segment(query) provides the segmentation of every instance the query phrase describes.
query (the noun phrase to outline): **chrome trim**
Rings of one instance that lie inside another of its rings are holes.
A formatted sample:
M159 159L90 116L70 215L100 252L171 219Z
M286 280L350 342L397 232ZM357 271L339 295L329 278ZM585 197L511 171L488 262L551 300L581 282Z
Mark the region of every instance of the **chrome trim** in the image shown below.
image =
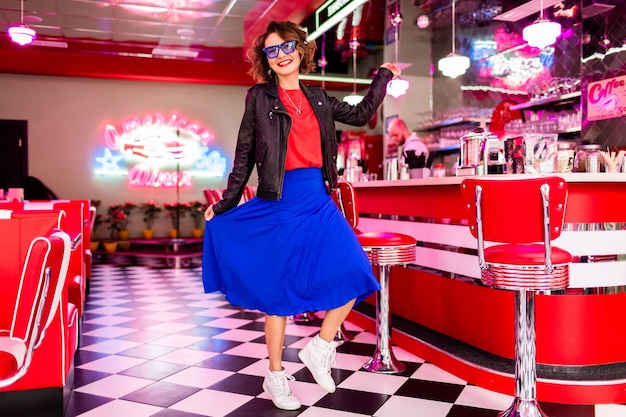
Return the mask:
M481 279L486 286L502 289L512 290L516 290L520 289L537 291L560 290L565 289L569 284L569 264L552 265L553 273L548 273L544 265L531 266L525 265L516 265L487 263L487 267L481 270Z
M544 238L545 260L545 267L547 273L549 274L553 272L552 259L551 241L550 237L551 235L550 208L550 186L547 184L542 184L540 188L542 200L542 205L544 221Z
M478 184L475 189L476 216L476 220L478 252L478 260L480 268L482 269L486 266L484 254L484 242L482 224L482 187Z
M377 266L389 266L405 264L413 262L416 260L415 249L415 245L407 245L403 246L377 247L371 247L363 246L363 249L366 253L371 264Z

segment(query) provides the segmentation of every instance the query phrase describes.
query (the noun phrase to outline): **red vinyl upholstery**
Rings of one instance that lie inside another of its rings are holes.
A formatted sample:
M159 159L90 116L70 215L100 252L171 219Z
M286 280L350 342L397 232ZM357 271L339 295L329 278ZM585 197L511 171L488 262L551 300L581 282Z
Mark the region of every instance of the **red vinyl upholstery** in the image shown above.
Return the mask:
M253 187L249 185L246 185L244 188L243 197L243 201L245 202L250 200L255 196L255 192Z
M69 300L69 284L67 276L71 255L67 252L60 264L55 261L52 276L58 271L58 281L64 285L55 286L55 290L47 300L43 312L45 318L41 324L45 330L43 337L39 336L38 346L33 353L30 366L22 377L6 387L0 387L0 392L45 388L56 388L65 386L67 377L72 365L73 357L76 350L78 333L78 310ZM4 236L0 241L0 295L3 300L0 304L0 321L3 329L9 329L16 311L20 314L19 320L25 320L22 314L32 311L27 303L15 309L15 300L19 299L20 278L29 258L29 250L33 241L42 237L56 239L61 238L69 245L69 234L57 231L64 228L65 213L59 210L14 210L9 212L0 208L0 236ZM0 360L3 366L17 366L18 360L8 360ZM5 376L11 373L11 369L5 368Z
M203 189L203 192L207 201L207 204L210 205L214 204L221 200L221 191L216 189L212 189L206 188L207 189Z
M221 200L224 189L216 189L206 188L202 190L208 205L214 204ZM248 201L255 196L255 192L253 186L245 185L242 196L240 202L240 204Z
M10 209L31 211L36 210L59 210L64 212L61 228L70 236L72 243L70 263L68 273L69 299L78 309L79 317L82 317L83 309L86 297L87 278L89 274L87 268L91 268L91 258L90 243L91 239L89 219L90 214L89 209L91 203L87 200L55 200L51 201L0 203L0 209L6 208Z
M545 184L549 187L550 206L549 211L549 217L551 225L549 239L554 240L561 234L567 197L567 186L564 180L557 176L546 177L512 176L505 176L466 178L461 185L461 191L471 232L474 237L478 238L476 205L477 201L476 191L479 186L481 190L482 232L484 240L496 242L517 243L529 243L544 242L544 232L543 221L544 215L540 191L540 187Z
M3 306L13 306L13 315L0 317L0 387L7 387L23 377L29 369L35 350L45 338L45 334L58 310L65 283L66 273L70 251L70 239L66 233L57 230L44 237L37 237L30 243L19 279L15 280L4 277L0 294L0 302ZM6 307L2 311L8 311Z
M355 230L356 234L360 233L357 228L359 219L358 218L358 210L356 197L354 189L351 183L340 181L337 187L331 194L331 196L350 225Z

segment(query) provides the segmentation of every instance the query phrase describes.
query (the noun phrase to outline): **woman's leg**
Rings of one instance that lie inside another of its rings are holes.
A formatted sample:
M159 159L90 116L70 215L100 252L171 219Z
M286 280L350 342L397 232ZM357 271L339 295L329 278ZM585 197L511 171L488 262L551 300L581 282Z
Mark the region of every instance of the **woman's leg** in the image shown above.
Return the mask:
M282 353L284 345L284 340L286 324L286 317L280 316L266 315L265 320L265 336L269 359L269 369L272 371L280 371L283 369L282 364Z
M289 380L294 380L293 376L287 375L282 366L282 352L283 348L286 323L286 317L265 315L265 334L266 342L269 358L269 370L263 382L263 388L268 394L277 408L288 410L295 410L300 408L301 404L293 394L288 383Z
M344 305L327 311L322 324L319 334L320 338L328 342L333 341L340 326L346 318L354 305L356 299L353 299Z
M326 312L319 334L310 340L298 354L299 358L309 370L317 383L325 390L330 393L335 392L336 386L331 374L331 368L333 364L335 356L335 346L333 340L341 324L345 319L354 305L355 298L344 305Z

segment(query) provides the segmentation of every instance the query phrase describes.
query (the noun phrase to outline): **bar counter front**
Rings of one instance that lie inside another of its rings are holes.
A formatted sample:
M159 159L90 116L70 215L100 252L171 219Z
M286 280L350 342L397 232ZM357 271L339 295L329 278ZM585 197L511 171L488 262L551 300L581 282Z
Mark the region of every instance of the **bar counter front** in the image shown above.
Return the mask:
M460 185L464 177L446 177L390 181L355 182L359 215L359 230L404 233L417 238L416 263L391 269L390 298L394 343L406 349L475 385L510 395L514 394L514 292L484 287L481 283L477 255L477 243L470 233L461 199ZM537 398L542 401L572 404L625 403L626 397L626 261L626 174L592 173L557 174L569 183L564 232L553 244L569 251L575 257L570 269L570 285L566 291L536 294ZM349 318L371 329L371 310L366 313L357 309ZM516 195L502 195L507 199L515 199Z

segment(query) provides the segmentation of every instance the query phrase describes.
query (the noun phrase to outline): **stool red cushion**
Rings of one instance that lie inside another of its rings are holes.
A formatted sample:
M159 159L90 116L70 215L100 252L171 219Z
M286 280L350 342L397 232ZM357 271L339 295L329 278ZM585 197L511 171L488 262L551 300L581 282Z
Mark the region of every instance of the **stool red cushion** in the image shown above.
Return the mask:
M485 249L485 261L489 263L493 263L519 265L541 265L545 264L545 253L543 244L504 244L489 247ZM572 255L568 252L557 247L552 247L552 263L556 265L570 263L572 262Z
M362 246L371 247L408 246L414 245L418 242L413 237L403 234L384 232L366 232L358 235L358 239Z

